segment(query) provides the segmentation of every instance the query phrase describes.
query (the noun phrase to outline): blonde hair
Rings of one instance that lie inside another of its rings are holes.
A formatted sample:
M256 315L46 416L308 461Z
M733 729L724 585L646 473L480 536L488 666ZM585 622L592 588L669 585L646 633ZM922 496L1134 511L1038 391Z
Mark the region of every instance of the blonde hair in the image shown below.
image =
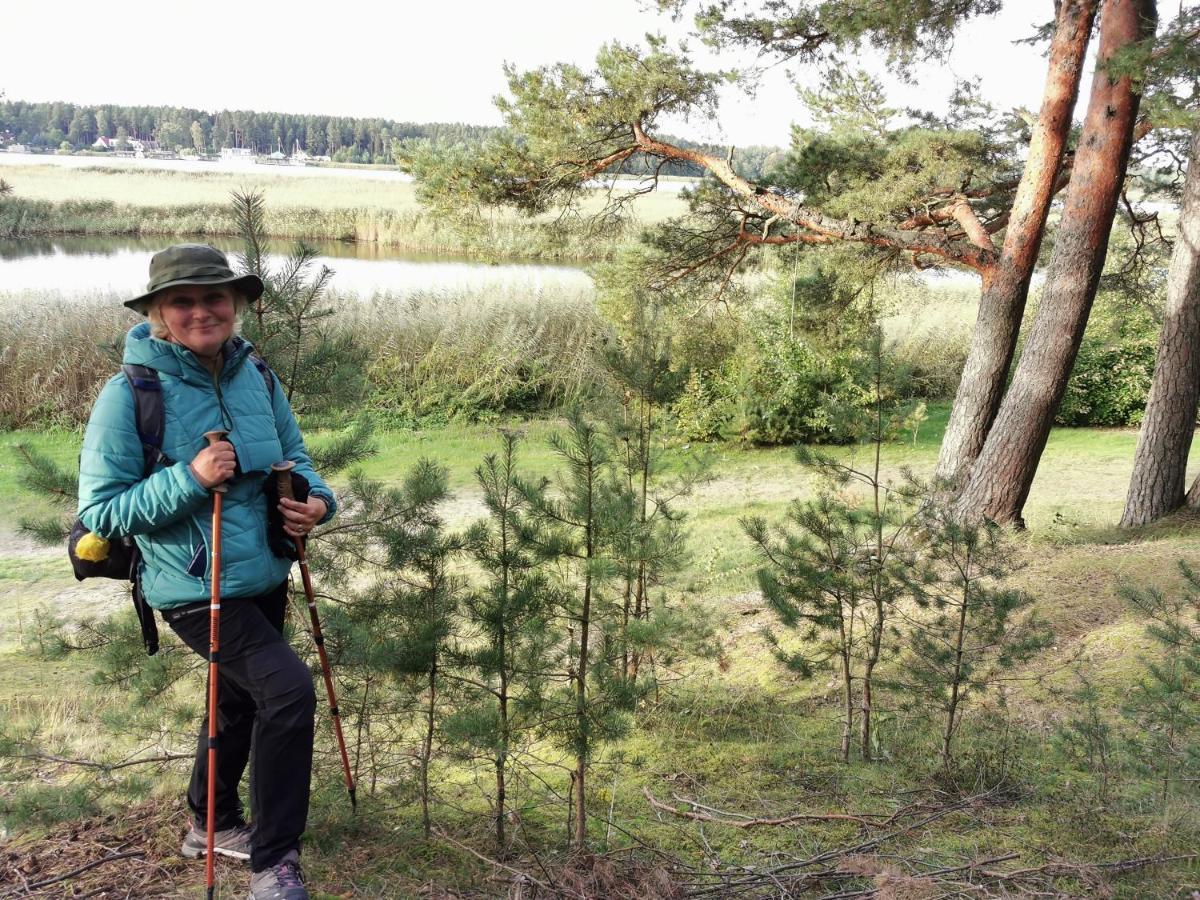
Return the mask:
M151 298L146 314L150 327L152 337L162 340L169 340L170 333L163 319L160 308L163 300L166 295L164 291L160 291ZM239 334L241 327L243 314L248 307L249 302L245 295L233 288L226 288L234 299L235 311L234 334Z

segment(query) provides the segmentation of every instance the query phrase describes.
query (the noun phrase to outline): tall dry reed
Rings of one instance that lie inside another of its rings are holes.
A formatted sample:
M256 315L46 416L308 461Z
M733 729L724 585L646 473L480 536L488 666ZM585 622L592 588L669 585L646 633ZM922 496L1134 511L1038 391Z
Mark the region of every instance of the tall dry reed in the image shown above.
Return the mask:
M70 425L85 421L96 395L105 380L118 369L124 333L139 318L121 305L123 298L113 294L84 298L45 291L38 292L0 293L0 426L9 428L36 425Z
M608 330L586 293L560 289L545 293L515 289L418 292L404 296L382 295L342 307L343 325L374 346L369 372L373 408L404 420L475 418L502 411L532 411L550 409L588 394L604 376L597 352Z
M559 288L540 292L511 288L361 297L344 293L331 298L339 311L328 327L350 332L358 345L370 348L368 408L398 421L476 419L500 412L545 410L585 395L603 375L596 351L607 330L585 292ZM119 367L124 334L139 318L121 306L122 297L114 294L86 297L45 292L0 292L0 428L77 425L86 421L98 389Z

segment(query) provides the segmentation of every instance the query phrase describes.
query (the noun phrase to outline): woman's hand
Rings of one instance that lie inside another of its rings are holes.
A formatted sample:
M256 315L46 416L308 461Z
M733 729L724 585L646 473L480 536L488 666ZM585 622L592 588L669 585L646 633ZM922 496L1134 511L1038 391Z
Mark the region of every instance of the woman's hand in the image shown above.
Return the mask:
M317 496L311 495L305 503L281 497L278 507L284 519L284 529L287 534L295 538L305 537L325 514L327 510L327 506L324 500Z
M232 444L227 441L219 441L202 449L189 465L192 474L204 488L210 489L234 476L236 465L236 455Z

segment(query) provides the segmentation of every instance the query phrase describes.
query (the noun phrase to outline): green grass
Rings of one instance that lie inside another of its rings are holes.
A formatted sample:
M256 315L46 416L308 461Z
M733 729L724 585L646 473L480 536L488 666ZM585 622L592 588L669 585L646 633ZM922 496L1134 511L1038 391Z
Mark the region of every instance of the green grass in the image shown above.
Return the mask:
M681 585L708 609L726 646L723 666L696 661L642 713L637 730L596 759L592 838L603 847L611 808L615 845L626 846L622 828L697 865L702 858L761 867L855 841L855 830L842 823L810 823L801 828L737 829L691 823L650 812L642 790L670 802L675 795L734 812L767 817L802 810L889 811L945 785L921 721L886 713L879 722L885 762L843 766L835 761L836 724L823 677L807 683L784 673L766 652L758 630L770 620L752 589L755 561L736 521L751 509L776 519L793 498L807 496L812 487L787 448L758 449L726 444L712 446L711 478L687 501L693 562ZM1012 867L1037 865L1056 857L1093 862L1192 850L1200 836L1196 798L1183 792L1168 811L1159 810L1141 776L1126 772L1107 811L1093 803L1093 776L1062 757L1049 739L1054 723L1070 712L1062 703L1077 658L1090 667L1113 711L1136 679L1148 643L1117 593L1124 581L1173 587L1176 558L1200 559L1200 538L1185 518L1133 532L1115 529L1136 436L1132 430L1054 430L1026 510L1031 532L1015 541L1024 564L1014 582L1034 592L1059 637L1056 647L1007 689L1007 704L986 703L969 716L961 738L961 788L1006 770L1010 785L1003 798L899 838L884 852L954 865L992 853L1020 852ZM419 817L408 778L360 795L366 815L350 818L326 732L322 731L306 866L319 890L342 896L417 896L425 883L488 890L489 867L445 841L426 846L415 829ZM43 660L10 644L0 654L0 699L15 722L42 720L63 751L112 758L135 749L136 731L120 738L96 726L121 698L89 687L86 659ZM492 426L452 425L437 429L385 430L378 435L379 454L364 466L369 475L397 483L421 455L446 465L455 497L447 511L454 525L464 525L480 512L472 469L498 444ZM32 835L86 812L131 802L131 784L116 779L103 793L82 795L58 785L22 787L10 800L9 817ZM456 840L488 853L486 803L468 769L447 758L438 763L438 821ZM1200 877L1196 863L1181 862L1085 882L1059 882L1078 894L1126 897L1167 896ZM0 434L0 492L11 500L0 513L0 530L11 530L17 513L35 506L18 489L10 447L24 439L69 465L78 447L78 434L68 432ZM566 789L566 776L550 771L546 786L523 781L516 789L524 831L544 847L559 846L566 812L545 791ZM931 470L948 410L938 405L913 440L884 447L886 471ZM28 551L4 555L0 580L27 603L56 584L55 563ZM521 467L530 475L552 474L556 461L544 442L555 421L526 422ZM184 782L186 764L139 784L161 799L174 797ZM193 706L198 676L167 700L169 708ZM669 452L667 469L679 469L688 450L678 445Z

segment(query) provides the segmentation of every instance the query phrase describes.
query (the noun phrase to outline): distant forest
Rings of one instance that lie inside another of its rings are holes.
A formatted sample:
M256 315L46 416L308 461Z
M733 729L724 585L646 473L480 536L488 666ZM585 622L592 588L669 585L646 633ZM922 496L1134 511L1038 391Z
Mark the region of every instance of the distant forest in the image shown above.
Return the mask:
M248 147L265 154L280 149L289 154L297 143L311 156L330 156L335 162L395 164L397 151L410 142L426 140L445 145L479 145L500 128L458 123L413 123L385 119L224 110L214 113L184 107L103 105L81 106L69 103L0 100L0 144L17 143L44 150L81 150L90 148L98 138L156 140L162 148L217 152L224 147ZM758 180L780 155L779 147L751 146L734 150L734 164L741 175ZM689 162L672 162L660 170L663 175L701 176L701 170ZM725 155L729 149L670 137L676 145ZM643 173L651 170L650 162L635 158L625 163L622 171Z

